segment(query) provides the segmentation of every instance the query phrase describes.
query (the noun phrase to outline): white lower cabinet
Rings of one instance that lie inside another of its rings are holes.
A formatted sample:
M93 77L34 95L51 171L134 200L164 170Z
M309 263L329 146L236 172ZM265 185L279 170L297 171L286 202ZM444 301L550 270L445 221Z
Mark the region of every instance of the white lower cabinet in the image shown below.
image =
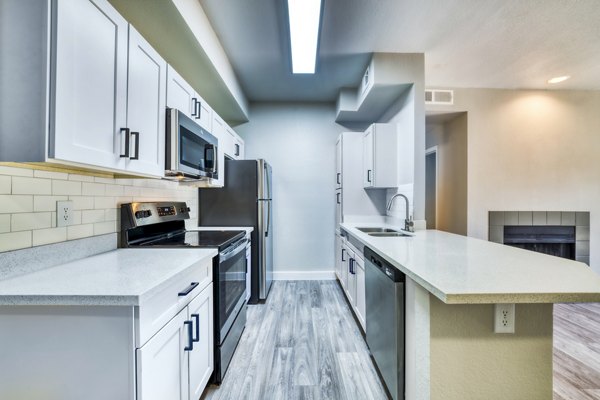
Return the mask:
M248 301L250 297L251 293L251 283L252 279L251 270L252 272L251 263L252 254L251 249L251 241L250 234L247 234L248 244L246 248L246 261L247 265L246 278L246 300Z
M195 299L191 301L188 307L188 317L192 322L194 331L193 344L193 348L189 353L189 396L190 400L198 400L207 384L214 368L214 354L213 347L214 343L213 326L213 288L211 284L199 295Z
M199 399L214 369L213 304L213 288L211 283L144 345L136 351L137 400L195 400Z
M365 275L364 260L359 255L356 259L355 278L356 276L356 296L355 311L358 319L362 326L365 331L366 329L366 298Z
M188 386L188 354L185 350L186 343L190 340L185 324L187 317L187 308L180 312L147 343L141 348L136 351L137 400L187 400L189 395Z
M339 280L345 295L363 329L366 330L366 294L364 258L362 252L350 244L344 236L338 236L336 233L336 253L335 270L337 279Z

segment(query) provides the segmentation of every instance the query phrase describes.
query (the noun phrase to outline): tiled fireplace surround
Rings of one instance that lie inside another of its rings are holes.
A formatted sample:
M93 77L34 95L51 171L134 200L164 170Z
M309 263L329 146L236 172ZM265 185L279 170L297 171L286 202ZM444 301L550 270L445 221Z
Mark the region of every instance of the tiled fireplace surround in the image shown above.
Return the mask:
M489 233L488 240L497 243L503 243L504 237L504 227L517 225L550 226L575 226L576 243L575 246L575 256L577 261L581 261L589 265L590 255L590 212L554 211L489 211Z

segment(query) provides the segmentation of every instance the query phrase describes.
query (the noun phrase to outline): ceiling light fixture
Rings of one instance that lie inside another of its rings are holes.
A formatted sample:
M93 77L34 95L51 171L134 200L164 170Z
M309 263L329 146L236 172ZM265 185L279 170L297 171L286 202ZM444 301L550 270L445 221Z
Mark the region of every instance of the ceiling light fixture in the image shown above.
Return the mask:
M292 61L292 72L295 74L314 74L315 70L319 36L321 12L321 0L288 0L288 11L290 34Z
M558 83L565 81L571 77L569 76L558 76L560 77L555 77L550 79L547 81L549 84L553 84Z

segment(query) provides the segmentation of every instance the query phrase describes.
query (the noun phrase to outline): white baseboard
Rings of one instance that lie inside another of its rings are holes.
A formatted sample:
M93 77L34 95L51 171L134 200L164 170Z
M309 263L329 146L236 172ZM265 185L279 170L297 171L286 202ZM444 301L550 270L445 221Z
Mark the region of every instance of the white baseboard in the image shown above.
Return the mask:
M277 281L298 280L336 280L335 274L333 270L329 270L325 271L321 270L314 271L273 271L273 279Z

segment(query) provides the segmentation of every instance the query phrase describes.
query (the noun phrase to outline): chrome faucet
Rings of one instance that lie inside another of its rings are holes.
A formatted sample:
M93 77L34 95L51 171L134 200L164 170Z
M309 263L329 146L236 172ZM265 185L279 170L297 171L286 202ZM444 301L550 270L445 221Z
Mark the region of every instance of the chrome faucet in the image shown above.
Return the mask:
M404 230L410 232L414 232L414 223L412 219L409 215L409 201L407 197L403 194L399 193L395 193L391 198L386 207L387 211L390 211L393 204L393 201L398 197L402 197L405 201L406 205L405 210L406 210L406 214L404 224L405 222Z

